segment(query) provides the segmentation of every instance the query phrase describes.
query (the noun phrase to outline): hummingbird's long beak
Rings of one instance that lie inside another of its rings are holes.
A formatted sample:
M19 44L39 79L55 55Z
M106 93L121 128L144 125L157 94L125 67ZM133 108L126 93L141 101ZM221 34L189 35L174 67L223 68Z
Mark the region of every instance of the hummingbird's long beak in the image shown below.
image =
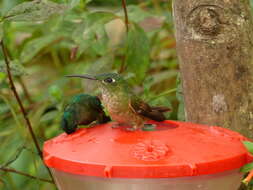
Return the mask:
M66 75L66 77L75 77L88 79L93 80L99 80L94 77L95 76L87 75Z

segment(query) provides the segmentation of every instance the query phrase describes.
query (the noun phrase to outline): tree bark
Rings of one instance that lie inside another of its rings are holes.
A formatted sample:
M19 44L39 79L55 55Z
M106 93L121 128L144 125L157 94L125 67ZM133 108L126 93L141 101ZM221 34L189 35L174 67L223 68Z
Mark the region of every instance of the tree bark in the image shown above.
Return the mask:
M253 138L253 51L253 28L249 2L248 0L174 0L173 7L174 20L176 28L176 33L177 49L180 66L184 96L186 117L188 121L210 125L222 126L239 132L248 137Z

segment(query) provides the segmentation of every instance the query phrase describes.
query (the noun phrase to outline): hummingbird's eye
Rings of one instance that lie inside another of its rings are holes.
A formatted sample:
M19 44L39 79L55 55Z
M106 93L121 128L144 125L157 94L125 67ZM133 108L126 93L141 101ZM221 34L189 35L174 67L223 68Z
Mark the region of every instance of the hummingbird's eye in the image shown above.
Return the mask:
M105 81L103 82L107 83L111 83L115 82L115 79L109 77L103 80Z

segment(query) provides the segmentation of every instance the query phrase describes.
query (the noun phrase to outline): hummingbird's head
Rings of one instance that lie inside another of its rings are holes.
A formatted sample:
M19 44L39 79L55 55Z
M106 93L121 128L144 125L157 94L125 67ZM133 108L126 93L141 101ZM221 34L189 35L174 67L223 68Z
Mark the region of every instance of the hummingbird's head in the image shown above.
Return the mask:
M116 73L106 73L102 74L99 74L94 76L88 75L69 75L66 77L76 77L88 79L97 81L99 82L99 86L102 90L106 90L108 92L114 93L118 91L123 90L127 88L128 88L128 86L126 82L123 78L123 77Z

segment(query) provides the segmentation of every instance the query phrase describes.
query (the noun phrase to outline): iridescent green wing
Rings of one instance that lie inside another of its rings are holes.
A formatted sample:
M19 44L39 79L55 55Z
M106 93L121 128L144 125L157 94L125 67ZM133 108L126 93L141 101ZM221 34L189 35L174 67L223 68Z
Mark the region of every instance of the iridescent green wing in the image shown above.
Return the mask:
M103 111L103 107L101 102L99 98L96 96L92 96L91 101L90 99L90 104L92 107L94 109L98 112L102 112Z
M100 100L97 96L94 96L91 102L93 108L99 112L98 117L98 122L101 123L106 123L112 120L111 119L109 116L106 116L105 112L104 112L102 104Z

